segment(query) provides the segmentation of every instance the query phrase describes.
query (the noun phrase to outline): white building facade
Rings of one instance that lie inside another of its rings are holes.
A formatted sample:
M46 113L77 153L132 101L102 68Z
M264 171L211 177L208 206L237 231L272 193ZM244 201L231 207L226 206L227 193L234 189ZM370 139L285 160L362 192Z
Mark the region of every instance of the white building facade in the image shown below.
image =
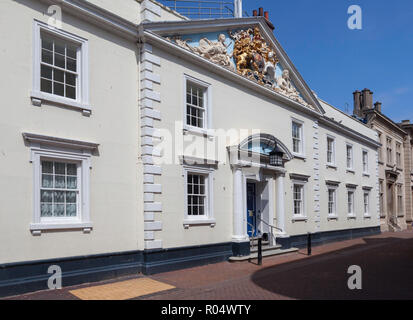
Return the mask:
M377 133L316 97L300 75L262 17L192 21L153 1L103 1L44 1L22 0L0 2L2 31L14 24L13 32L2 32L1 70L8 76L1 79L2 101L0 128L0 189L2 196L0 207L0 296L47 287L49 265L58 265L62 268L63 286L139 272L151 273L225 260L232 256L249 256L251 238L265 234L271 245L288 249L305 245L307 233L312 233L314 242L319 243L380 232ZM59 5L62 12L61 25L50 20L50 5Z

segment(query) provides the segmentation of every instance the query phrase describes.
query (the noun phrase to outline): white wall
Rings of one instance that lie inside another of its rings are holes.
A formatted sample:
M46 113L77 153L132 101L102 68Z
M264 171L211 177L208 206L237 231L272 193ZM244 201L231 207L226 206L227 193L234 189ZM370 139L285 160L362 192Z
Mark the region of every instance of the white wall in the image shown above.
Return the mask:
M0 263L143 249L142 187L138 179L141 175L138 157L139 139L137 130L138 112L138 92L137 51L136 44L121 39L63 12L63 30L88 39L89 46L90 102L93 111L90 117L83 116L81 112L61 107L46 105L38 107L32 105L29 94L32 89L33 29L33 18L47 23L46 7L39 1L22 0L18 1L0 1L0 40L3 48L0 52L0 69L5 76L0 78L0 87L2 91L2 102L0 110L0 244ZM91 234L84 234L80 231L45 232L36 237L31 234L28 225L32 222L33 206L33 174L32 165L29 161L29 148L25 146L22 136L22 131L71 139L99 143L99 156L92 156L90 216L94 224Z
M371 174L369 178L363 178L361 171L361 151L362 145L358 142L345 137L340 133L336 133L338 169L333 173L326 168L325 145L325 136L329 130L321 125L315 126L315 118L304 113L297 112L281 103L262 96L247 88L220 77L199 66L160 50L154 46L153 53L161 58L161 67L153 71L161 76L161 84L153 88L161 93L161 102L153 107L161 111L162 119L156 126L174 133L175 121L183 121L184 103L184 73L210 84L212 92L212 128L228 130L232 128L241 129L260 129L262 133L272 134L282 141L292 152L291 122L293 117L304 122L305 159L294 159L286 164L287 176L285 180L286 202L286 232L291 235L303 234L309 231L321 231L368 227L378 225L376 205L376 158L374 150L367 146L362 146L369 149L369 157ZM164 248L231 241L232 231L232 210L233 176L227 159L226 164L221 163L215 172L214 187L214 212L217 222L215 227L205 226L195 226L185 230L183 226L184 212L184 182L181 164L162 165L162 174L155 183L162 183L162 194L157 196L156 201L162 202L164 212L155 219L163 221L163 230L156 232L156 239L162 239ZM293 222L292 217L293 207L292 188L289 173L301 174L311 176L306 186L305 197L308 221ZM339 221L328 221L325 182L326 178L343 181L339 191ZM359 184L356 199L357 203L356 212L359 217L355 220L346 220L347 203L344 199L345 183ZM373 213L372 219L363 219L361 215L362 185L372 185L371 206ZM345 141L354 142L356 174L347 173L345 169ZM316 214L314 210L315 198L318 193L315 189L314 168L318 161L320 164L320 221L316 222ZM320 161L314 160L314 134L318 131L320 147ZM363 126L364 133L374 140L375 132ZM352 127L357 126L356 121L349 119ZM196 137L201 140L207 138ZM277 217L275 211L272 216ZM183 135L181 130L178 135ZM184 144L184 149L189 143Z

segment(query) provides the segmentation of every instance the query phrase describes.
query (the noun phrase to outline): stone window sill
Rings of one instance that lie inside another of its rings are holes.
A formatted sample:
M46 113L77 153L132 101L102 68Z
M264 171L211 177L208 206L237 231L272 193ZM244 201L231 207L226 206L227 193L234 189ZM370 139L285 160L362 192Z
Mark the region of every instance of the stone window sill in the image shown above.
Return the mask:
M70 99L42 92L34 91L30 92L30 97L32 101L33 105L40 107L43 103L46 103L55 104L75 109L77 109L81 110L84 115L90 115L91 113L91 107L87 105L81 103L75 100Z
M328 168L332 169L337 170L338 168L336 165L332 164L328 164L327 163L326 168Z
M216 220L214 219L185 219L183 222L184 228L187 229L191 226L209 225L211 228L216 226Z
M297 217L293 217L292 220L294 222L298 222L303 221L307 222L308 218L305 216L295 216Z
M88 233L92 230L93 226L93 223L89 222L69 222L61 223L55 222L57 223L34 223L30 224L30 231L31 231L33 235L40 235L42 231L48 231L69 230L83 230L83 232Z
M347 218L349 220L354 219L355 220L357 218L356 215L348 215Z
M330 215L330 217L329 215L327 219L330 220L338 220L338 216L334 215Z
M184 125L183 132L184 135L192 134L204 137L206 137L211 140L215 137L214 134L211 133L210 130L205 129L201 128L194 127L186 125Z
M293 153L294 158L297 159L301 160L306 161L306 159L307 159L305 155L301 154L299 154Z

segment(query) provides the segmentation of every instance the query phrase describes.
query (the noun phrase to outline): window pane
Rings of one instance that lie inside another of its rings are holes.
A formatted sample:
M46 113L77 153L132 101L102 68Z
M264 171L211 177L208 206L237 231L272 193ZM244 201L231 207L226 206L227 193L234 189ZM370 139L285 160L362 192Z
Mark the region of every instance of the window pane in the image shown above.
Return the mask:
M76 176L77 174L77 165L75 164L67 164L67 175L71 175Z
M46 161L42 161L41 166L42 164L42 173L51 173L52 175L53 171L53 162Z
M77 48L69 45L67 47L67 56L71 58L76 59L77 55Z
M43 79L41 79L41 91L43 92L52 93L52 81L47 80Z
M54 209L54 216L61 217L63 217L65 212L65 205L63 204L55 204L53 205Z
M49 64L53 64L53 53L49 51L46 50L42 50L42 62Z
M76 189L77 187L77 177L69 177L71 176L67 177L67 189Z
M66 167L65 163L57 162L55 162L55 174L59 174L62 175L66 174Z
M74 74L67 72L66 73L66 84L73 86L77 85L76 84L76 76Z
M65 59L67 60L67 69L75 72L77 71L76 64L76 60L69 58Z
M57 175L55 177L55 188L59 188L61 189L66 188L66 185L65 176Z
M55 41L55 52L56 52L60 54L65 55L65 44L57 41Z
M76 208L76 204L67 204L66 207L66 216L73 217L75 217L77 215L76 210L77 212Z
M56 69L53 70L54 74L54 81L56 81L64 83L64 72L60 70Z
M53 196L53 202L56 203L64 203L65 201L65 192L63 191L54 191Z
M56 82L52 83L54 84L54 94L61 96L64 96L64 85L60 83Z
M53 175L42 174L42 187L45 188L53 188Z
M77 198L76 197L76 192L66 192L66 203L76 203Z
M46 78L51 80L52 78L52 73L53 69L50 67L43 65L41 67L41 76L42 78Z
M51 191L46 190L42 190L41 193L41 202L47 202L51 203L52 202L52 198L53 192Z
M76 91L75 87L70 86L66 86L66 97L72 99L76 99Z
M43 38L42 41L42 47L43 49L47 49L51 51L53 50L53 42L51 40Z
M41 217L51 217L52 215L52 204L43 204L42 202L41 207Z
M65 68L65 57L62 55L55 53L54 58L55 56L55 61L54 65L61 68Z

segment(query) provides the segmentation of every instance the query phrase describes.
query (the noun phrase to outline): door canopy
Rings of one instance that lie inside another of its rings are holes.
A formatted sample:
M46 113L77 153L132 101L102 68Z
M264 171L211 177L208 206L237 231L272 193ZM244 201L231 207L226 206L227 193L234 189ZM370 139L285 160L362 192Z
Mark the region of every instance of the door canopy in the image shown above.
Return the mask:
M239 144L238 149L241 152L246 152L250 154L259 155L260 161L268 162L269 155L273 151L281 151L283 154L283 161L290 161L293 157L291 153L288 149L280 140L269 134L258 134L250 136Z

